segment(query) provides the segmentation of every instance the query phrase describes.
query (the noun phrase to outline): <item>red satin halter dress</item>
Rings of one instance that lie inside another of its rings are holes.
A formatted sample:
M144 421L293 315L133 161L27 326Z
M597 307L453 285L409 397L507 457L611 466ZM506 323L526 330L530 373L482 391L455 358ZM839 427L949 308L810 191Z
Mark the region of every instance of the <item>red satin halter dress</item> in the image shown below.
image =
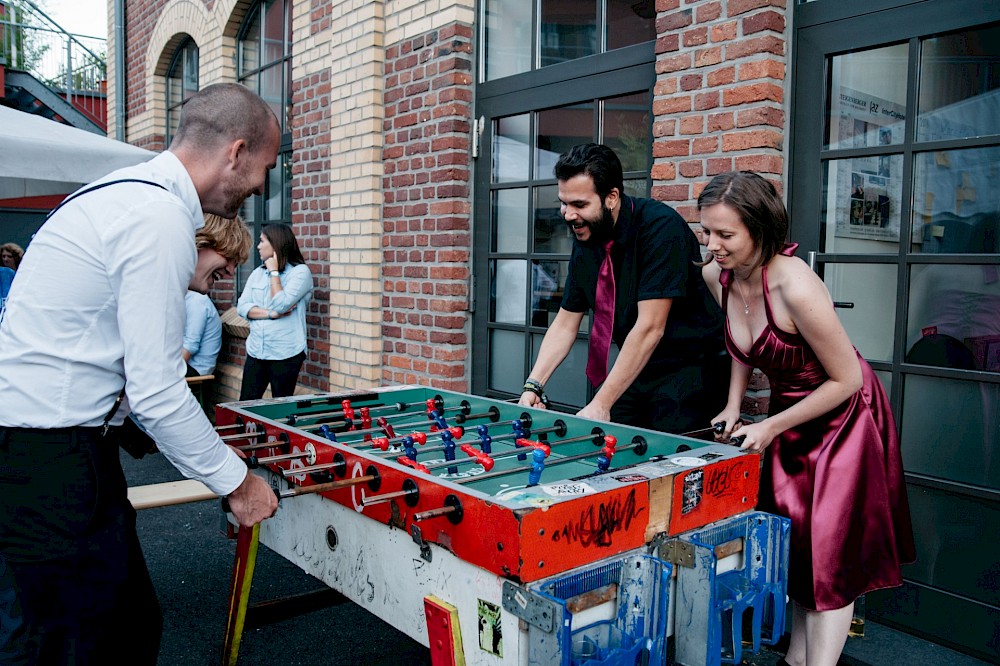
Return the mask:
M792 525L788 593L802 607L813 610L834 610L848 605L865 592L902 585L900 564L914 561L914 546L899 443L887 395L869 364L858 354L863 374L863 387L848 400L821 417L779 434L765 451L758 509L790 518ZM762 275L767 325L747 353L733 342L727 320L726 344L735 361L762 371L770 380L770 414L777 414L802 400L829 378L803 336L782 331L773 321L765 266ZM722 305L725 312L733 272L724 269L719 279L723 287ZM786 245L781 253L791 257L797 245Z

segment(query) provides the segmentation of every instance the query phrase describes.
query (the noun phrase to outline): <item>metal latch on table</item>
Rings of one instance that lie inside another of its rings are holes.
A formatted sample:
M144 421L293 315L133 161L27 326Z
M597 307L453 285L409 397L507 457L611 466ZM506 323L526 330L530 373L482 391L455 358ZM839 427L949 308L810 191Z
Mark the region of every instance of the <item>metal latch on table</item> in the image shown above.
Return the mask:
M660 545L658 556L661 560L672 563L676 566L681 566L692 569L695 565L695 548L694 544L677 539L672 539Z
M502 608L530 624L548 633L552 633L556 607L555 603L543 598L527 589L508 581L504 581L502 589Z
M411 536L414 542L419 546L421 558L428 562L432 562L432 553L430 548L430 544L423 539L421 530L419 526L413 523L410 527Z

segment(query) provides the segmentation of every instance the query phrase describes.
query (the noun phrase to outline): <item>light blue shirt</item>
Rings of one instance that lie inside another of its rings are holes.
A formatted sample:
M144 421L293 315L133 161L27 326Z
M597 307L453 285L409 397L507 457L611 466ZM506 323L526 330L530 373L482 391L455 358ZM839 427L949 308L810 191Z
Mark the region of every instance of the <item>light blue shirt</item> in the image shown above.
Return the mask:
M11 269L7 267L0 267L0 321L2 321L3 316L9 291L15 275L15 272Z
M222 322L214 304L207 295L188 290L185 299L186 320L184 331L183 346L191 355L188 364L202 375L208 375L213 373L222 342Z
M282 290L272 297L268 271L262 266L252 272L238 301L237 310L240 315L250 321L250 331L246 344L247 354L259 360L281 360L293 357L306 349L306 331L305 318L308 304L312 297L313 283L310 268L304 264L293 265L287 264L280 276ZM290 315L273 319L249 319L248 314L253 306L275 311L281 314L291 311Z

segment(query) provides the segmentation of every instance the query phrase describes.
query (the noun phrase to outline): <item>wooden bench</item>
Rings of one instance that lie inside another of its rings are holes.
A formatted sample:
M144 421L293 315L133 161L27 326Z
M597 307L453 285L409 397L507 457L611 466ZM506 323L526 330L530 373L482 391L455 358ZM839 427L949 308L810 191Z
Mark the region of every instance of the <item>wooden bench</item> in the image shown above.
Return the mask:
M219 497L199 481L189 479L179 481L167 482L130 487L127 492L128 498L136 510L140 510L217 499Z
M204 394L206 385L215 380L215 374L210 374L208 375L190 376L185 378L191 390L197 398L203 409L205 408Z

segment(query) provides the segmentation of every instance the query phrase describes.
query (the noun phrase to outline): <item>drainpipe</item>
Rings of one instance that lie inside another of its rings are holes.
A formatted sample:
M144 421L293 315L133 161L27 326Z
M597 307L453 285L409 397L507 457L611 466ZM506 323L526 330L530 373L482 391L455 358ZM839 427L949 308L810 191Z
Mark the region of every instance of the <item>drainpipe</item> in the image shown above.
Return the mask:
M115 118L116 138L120 141L125 141L125 128L124 124L125 114L126 85L125 66L125 27L124 0L114 0L114 9L115 63Z

